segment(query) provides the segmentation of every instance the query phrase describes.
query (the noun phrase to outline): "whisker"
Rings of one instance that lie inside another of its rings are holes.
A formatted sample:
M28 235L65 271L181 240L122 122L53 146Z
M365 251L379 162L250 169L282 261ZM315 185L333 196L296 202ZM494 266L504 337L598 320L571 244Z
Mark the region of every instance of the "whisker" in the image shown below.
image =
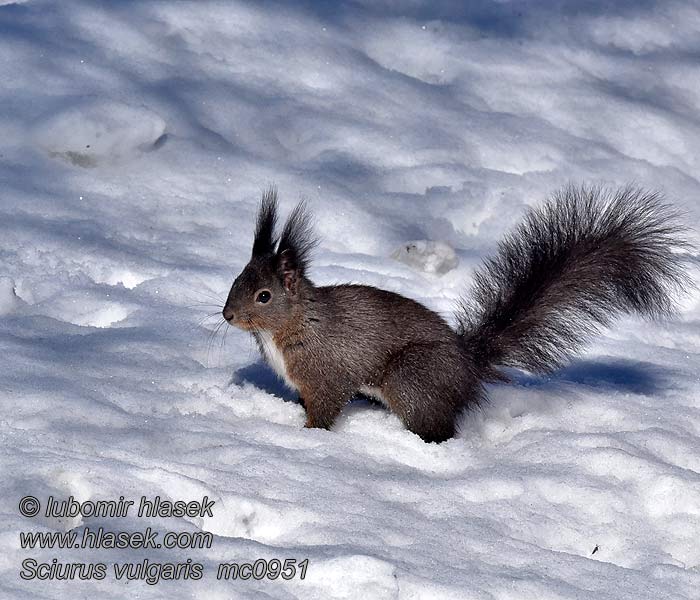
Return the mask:
M202 317L198 320L196 326L200 327L203 325L206 320L212 318L216 316L221 316L221 311L217 311L206 315Z
M221 328L226 322L222 317L216 326L208 336L207 351L207 367L211 366L210 361L211 353L214 341Z
M220 310L222 310L224 306L221 304L198 303L197 303L189 305L185 305L184 308L193 309L191 308L206 307L211 307L216 308Z
M182 323L182 330L190 333L199 331L203 327L209 331L211 330L207 325L207 321L215 317L222 317L222 312L217 310L216 312L209 313L200 317L193 321L185 322Z
M211 306L222 306L222 299L227 297L227 293L220 293L210 290L206 284L202 282L201 287L195 288L185 285L192 296L191 300L194 302L201 300L212 301L216 304Z
M229 330L229 327L225 327L223 334L221 343L219 349L219 361L221 358L221 356L225 347L225 343L227 334Z
M260 351L258 345L253 343L255 339L260 339L255 336L251 335L249 338L250 348L250 352ZM258 329L250 318L247 318L246 322L250 328L251 333L256 333L260 330Z

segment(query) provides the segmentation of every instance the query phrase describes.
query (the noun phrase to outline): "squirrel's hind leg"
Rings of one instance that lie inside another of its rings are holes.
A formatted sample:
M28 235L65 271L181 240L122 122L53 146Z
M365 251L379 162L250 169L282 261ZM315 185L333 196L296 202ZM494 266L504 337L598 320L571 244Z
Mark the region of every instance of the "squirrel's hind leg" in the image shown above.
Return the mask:
M426 442L443 442L456 434L456 421L463 408L477 392L478 383L465 367L463 354L458 346L446 343L423 343L408 345L388 363L382 382L381 391L391 410L399 416L409 430L417 434Z

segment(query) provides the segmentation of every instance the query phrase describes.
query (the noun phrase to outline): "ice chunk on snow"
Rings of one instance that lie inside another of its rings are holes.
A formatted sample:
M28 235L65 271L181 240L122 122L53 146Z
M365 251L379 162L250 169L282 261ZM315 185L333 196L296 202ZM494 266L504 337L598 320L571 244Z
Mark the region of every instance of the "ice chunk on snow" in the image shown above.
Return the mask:
M429 273L442 274L446 273L456 267L458 263L458 259L453 249L444 242L423 240L418 240L405 243L391 254L393 258L412 267Z
M12 278L4 276L0 276L0 315L4 315L12 312L16 309L20 302L15 290L15 283Z
M72 107L37 125L34 131L35 142L51 155L60 157L80 167L91 167L101 163L127 159L152 148L164 133L165 123L162 118L147 109L109 101L95 101Z

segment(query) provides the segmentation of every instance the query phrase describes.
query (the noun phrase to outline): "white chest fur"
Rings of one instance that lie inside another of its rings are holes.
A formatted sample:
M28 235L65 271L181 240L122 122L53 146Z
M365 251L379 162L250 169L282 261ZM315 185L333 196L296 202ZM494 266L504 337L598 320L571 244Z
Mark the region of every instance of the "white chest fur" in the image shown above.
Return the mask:
M272 336L269 332L259 331L257 334L264 356L267 362L284 382L292 389L296 389L296 385L291 380L288 375L283 355L278 348L274 341Z
M372 397L381 402L384 406L388 407L389 406L379 387L372 387L362 385L358 391L366 396Z

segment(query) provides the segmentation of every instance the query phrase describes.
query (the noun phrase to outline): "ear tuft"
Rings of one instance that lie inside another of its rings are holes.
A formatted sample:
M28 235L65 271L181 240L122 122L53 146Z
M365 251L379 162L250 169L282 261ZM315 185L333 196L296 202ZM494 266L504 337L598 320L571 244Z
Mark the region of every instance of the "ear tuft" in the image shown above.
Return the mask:
M275 233L275 229L277 221L277 188L273 185L263 192L260 207L258 212L252 254L254 256L262 256L270 254L274 254L276 242Z
M312 219L303 200L294 209L285 223L277 251L278 262L285 286L293 292L295 292L297 280L304 275L309 263L311 252L318 242L313 232Z

